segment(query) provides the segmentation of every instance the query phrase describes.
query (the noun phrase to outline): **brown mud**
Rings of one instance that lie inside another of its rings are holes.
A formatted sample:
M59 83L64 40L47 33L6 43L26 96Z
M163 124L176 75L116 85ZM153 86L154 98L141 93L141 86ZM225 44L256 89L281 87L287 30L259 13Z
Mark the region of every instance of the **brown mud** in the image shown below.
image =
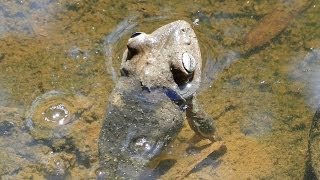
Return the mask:
M222 139L226 148L225 152L214 156L218 144L210 144L207 149L195 152L196 164L190 164L191 154L184 159L189 140L194 133L186 126L168 150L168 154L177 154L176 163L168 173L182 172L186 179L301 179L304 175L308 136L314 109L307 100L310 95L308 83L300 79L291 78L297 67L311 50L320 48L319 14L320 10L319 1L295 1L291 4L279 1L172 1L165 3L161 1L134 1L84 0L80 1L50 0L41 2L31 1L4 1L0 3L0 50L0 127L10 128L10 131L0 131L0 177L4 179L41 178L48 178L48 174L58 174L61 169L67 172L64 177L75 177L81 179L94 179L98 162L97 143L102 121L105 115L108 97L114 86L113 77L109 74L106 60L111 56L113 60L111 64L115 70L119 69L122 54L130 34L137 30L149 33L167 23L181 18L191 23L199 18L199 25L194 25L204 60L218 64L219 58L227 55L229 51L240 52L247 42L249 49L261 46L264 47L236 60L225 69L214 75L214 81L199 93L199 99L207 113L215 119L219 135ZM92 104L73 125L70 137L73 141L57 141L49 146L44 143L34 143L32 134L25 130L25 113L36 98L52 90L57 90L89 98ZM118 25L130 17L136 25L129 28L112 45L112 51L106 54L105 39ZM266 31L258 25L268 23ZM246 34L250 42L243 40ZM286 11L277 11L289 6ZM62 168L57 170L57 166L62 164ZM163 177L173 178L170 174ZM68 142L73 146L68 149ZM10 133L2 136L2 132ZM260 39L256 34L263 35ZM302 5L295 2L305 2ZM8 122L13 123L13 129ZM57 154L51 153L55 150Z

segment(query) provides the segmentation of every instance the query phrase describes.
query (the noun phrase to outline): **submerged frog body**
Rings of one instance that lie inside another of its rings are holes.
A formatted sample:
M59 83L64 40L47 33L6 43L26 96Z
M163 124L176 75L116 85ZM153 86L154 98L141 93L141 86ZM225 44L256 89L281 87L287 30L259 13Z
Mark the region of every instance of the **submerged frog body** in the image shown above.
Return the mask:
M147 34L139 32L132 35L127 44L127 49L124 53L121 66L121 75L111 96L108 111L100 134L99 145L99 150L101 165L98 178L115 179L115 178L136 179L142 178L149 162L155 158L176 136L182 128L185 112L189 123L191 127L196 133L202 137L212 139L215 132L212 119L208 118L197 105L196 100L194 96L199 87L201 74L201 55L197 39L194 32L189 24L184 21L176 21L158 29L151 34Z

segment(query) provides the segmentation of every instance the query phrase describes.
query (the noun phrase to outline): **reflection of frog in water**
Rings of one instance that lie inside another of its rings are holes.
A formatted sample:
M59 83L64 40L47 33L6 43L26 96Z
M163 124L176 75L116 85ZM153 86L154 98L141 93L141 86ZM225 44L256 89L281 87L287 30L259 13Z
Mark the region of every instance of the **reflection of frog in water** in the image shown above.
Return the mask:
M201 74L201 55L196 36L190 25L184 21L176 21L158 29L151 34L139 33L133 34L129 40L127 45L127 49L124 53L121 66L121 76L112 94L107 115L100 134L99 149L102 171L99 172L102 178L113 178L118 177L135 179L140 177L148 163L163 150L168 143L172 141L182 128L184 116L184 111L186 111L188 121L191 127L199 136L213 140L215 130L212 119L208 118L198 107L194 96L199 87Z

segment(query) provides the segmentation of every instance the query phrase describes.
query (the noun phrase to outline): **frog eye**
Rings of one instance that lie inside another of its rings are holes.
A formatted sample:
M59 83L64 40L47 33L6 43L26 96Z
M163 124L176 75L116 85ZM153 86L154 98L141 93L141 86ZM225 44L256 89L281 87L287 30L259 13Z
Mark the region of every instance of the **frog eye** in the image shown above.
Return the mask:
M134 56L138 54L139 52L137 48L132 48L134 47L127 46L128 52L127 50L127 55L126 60L131 60Z
M196 61L195 59L191 54L187 53L183 53L182 58L182 63L184 68L188 73L192 73L195 70L196 66Z
M140 32L136 32L132 34L130 38L133 38L140 35L141 34L143 33Z

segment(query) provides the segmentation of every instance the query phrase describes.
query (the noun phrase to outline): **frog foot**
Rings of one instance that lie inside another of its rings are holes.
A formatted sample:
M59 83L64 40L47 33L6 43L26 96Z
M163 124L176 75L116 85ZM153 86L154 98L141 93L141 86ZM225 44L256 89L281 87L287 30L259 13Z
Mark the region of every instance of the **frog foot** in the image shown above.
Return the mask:
M214 135L209 135L205 136L196 132L192 137L188 140L189 144L195 144L202 140L207 139L211 141L213 143L219 141L223 140L222 139L217 133L212 134Z

